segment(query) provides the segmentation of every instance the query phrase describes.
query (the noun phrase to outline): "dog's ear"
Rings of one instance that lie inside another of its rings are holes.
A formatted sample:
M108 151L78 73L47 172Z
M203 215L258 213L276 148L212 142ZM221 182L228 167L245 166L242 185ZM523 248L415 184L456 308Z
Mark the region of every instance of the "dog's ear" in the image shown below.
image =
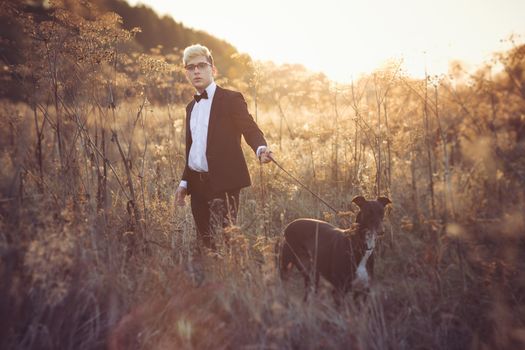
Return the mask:
M357 196L353 198L352 203L354 203L361 208L366 203L366 199L362 196Z
M386 207L386 205L390 204L392 203L390 199L387 197L378 197L377 201L382 204L382 205Z

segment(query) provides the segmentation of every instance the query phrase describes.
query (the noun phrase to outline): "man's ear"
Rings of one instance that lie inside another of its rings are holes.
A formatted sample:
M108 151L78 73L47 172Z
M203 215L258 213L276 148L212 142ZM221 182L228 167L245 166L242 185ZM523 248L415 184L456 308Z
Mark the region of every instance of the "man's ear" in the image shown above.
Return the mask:
M392 203L390 199L386 197L378 197L377 201L383 205L385 208L386 206L387 205Z
M366 203L366 199L362 196L357 196L353 198L352 203L354 203L361 208Z

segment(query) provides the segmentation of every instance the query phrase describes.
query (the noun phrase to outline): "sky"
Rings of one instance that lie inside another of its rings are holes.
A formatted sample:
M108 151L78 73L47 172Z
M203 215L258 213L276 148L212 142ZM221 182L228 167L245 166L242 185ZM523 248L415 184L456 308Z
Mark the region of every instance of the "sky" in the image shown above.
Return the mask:
M511 34L518 35L517 43L525 42L525 0L294 0L220 0L179 1L165 0L127 0L132 6L139 3L149 6L162 15L167 15L189 27L205 31L216 37L226 40L239 50L258 60L269 60L279 63L299 63L314 71L321 71L335 81L346 82L379 68L390 60L402 60L402 67L410 75L417 77L424 76L425 70L430 74L446 74L451 61L460 60L474 67L490 59L493 52L507 49L511 47L507 40Z

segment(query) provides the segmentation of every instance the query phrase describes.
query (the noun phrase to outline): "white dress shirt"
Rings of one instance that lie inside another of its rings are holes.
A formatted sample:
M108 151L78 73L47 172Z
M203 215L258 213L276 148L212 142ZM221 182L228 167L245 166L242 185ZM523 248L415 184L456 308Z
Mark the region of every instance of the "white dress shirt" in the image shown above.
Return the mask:
M198 172L208 172L208 164L206 156L207 142L208 129L211 107L216 88L216 83L212 82L206 89L208 97L207 99L202 99L198 102L195 103L191 112L190 123L190 128L192 139L192 143L189 154L188 164L191 169Z

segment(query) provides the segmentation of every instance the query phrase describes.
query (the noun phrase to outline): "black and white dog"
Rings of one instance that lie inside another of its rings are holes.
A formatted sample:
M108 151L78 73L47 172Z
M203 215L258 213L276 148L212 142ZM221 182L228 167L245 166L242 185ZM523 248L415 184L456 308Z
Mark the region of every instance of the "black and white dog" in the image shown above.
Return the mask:
M369 202L362 196L358 196L352 200L360 209L356 219L358 226L354 232L343 230L323 221L312 219L298 219L290 223L284 231L284 238L281 242L279 258L279 266L281 278L285 279L287 271L295 266L302 274L304 278L305 290L304 300L307 299L312 277L315 278L315 291L317 291L320 274L334 286L334 297L337 301L351 289L358 290L366 290L369 286L369 280L373 273L374 258L373 253L377 236L383 233L383 220L386 206L392 202L384 196Z

